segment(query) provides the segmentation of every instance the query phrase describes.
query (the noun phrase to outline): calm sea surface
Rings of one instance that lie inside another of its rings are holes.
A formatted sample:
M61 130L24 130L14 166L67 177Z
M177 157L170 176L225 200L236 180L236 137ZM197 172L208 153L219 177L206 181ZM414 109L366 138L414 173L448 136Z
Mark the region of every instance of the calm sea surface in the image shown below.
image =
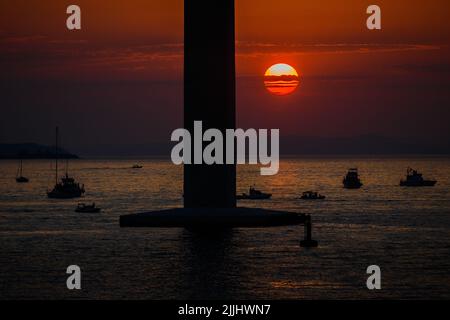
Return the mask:
M0 298L77 299L81 298L110 299L181 299L230 298L234 299L403 298L450 298L450 158L379 158L307 158L282 160L279 174L272 177L260 177L258 165L238 167L238 192L244 192L252 183L273 194L273 200L256 202L241 201L240 206L255 206L310 213L313 219L313 237L320 242L317 249L301 249L298 242L303 236L303 226L262 229L239 229L211 236L192 233L183 229L119 229L119 215L182 206L182 168L162 160L79 160L70 162L70 173L87 187L83 200L51 200L46 197L46 189L52 186L54 178L50 161L24 161L24 174L31 179L29 184L15 184L16 161L0 161ZM433 188L400 188L398 184L408 165L418 169L427 177L437 178L438 184ZM348 167L359 167L364 186L361 190L346 190L342 188L342 178ZM82 272L82 291L66 290L66 267L73 264L80 265ZM366 289L366 268L374 263L382 269L382 290L375 292ZM78 201L97 203L104 210L98 214L74 213ZM318 202L298 200L301 192L312 189L327 195L327 200ZM129 169L135 163L143 164L143 169Z

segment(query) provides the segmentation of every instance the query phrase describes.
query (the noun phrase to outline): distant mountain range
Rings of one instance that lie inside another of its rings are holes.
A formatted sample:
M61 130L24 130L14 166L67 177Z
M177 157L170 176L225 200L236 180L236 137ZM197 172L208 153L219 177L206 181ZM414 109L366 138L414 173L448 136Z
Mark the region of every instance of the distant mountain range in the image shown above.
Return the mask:
M337 138L314 137L280 136L280 154L285 155L364 155L390 154L394 155L405 154L441 154L446 155L450 154L450 141L443 140L432 143L426 141L410 140L372 135L364 135L353 137L335 137ZM128 157L151 156L161 156L170 159L171 150L176 143L170 141L154 143L118 145L120 144L87 146L75 148L78 153L87 157Z
M24 143L22 144L0 144L0 159L19 159L17 158L26 159L50 159L55 158L55 146L47 146L34 143ZM75 159L79 157L61 148L58 148L58 157L62 159Z
M374 135L364 135L355 137L338 137L334 138L316 137L281 136L280 141L280 155L373 155L390 154L394 155L407 154L435 154L450 155L450 141L443 140L432 143L424 141L398 139ZM162 156L170 160L171 150L176 143L168 141L164 143L128 144L100 145L84 146L76 148L77 153L85 157L125 157ZM30 159L52 159L55 155L54 146L47 146L34 143L24 143L22 144L0 144L0 159L13 159L17 158ZM59 147L57 156L62 159L75 159L79 156Z
M433 142L417 140L413 138L409 139L394 138L375 135L363 135L354 137L338 137L334 138L314 137L285 137L280 138L280 154L333 154L337 155L354 154L372 155L383 154L450 154L450 141L446 141L445 139Z

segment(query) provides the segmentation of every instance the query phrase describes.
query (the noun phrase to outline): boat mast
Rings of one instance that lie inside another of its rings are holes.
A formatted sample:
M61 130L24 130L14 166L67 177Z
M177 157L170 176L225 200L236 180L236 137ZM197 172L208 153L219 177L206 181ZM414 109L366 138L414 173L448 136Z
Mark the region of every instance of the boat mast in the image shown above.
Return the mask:
M55 161L56 165L55 178L55 184L58 184L58 127L56 127L56 135L55 152Z
M18 178L21 172L21 167L19 164L19 168L18 166L16 173L16 178Z
M20 177L22 177L22 158L20 161Z

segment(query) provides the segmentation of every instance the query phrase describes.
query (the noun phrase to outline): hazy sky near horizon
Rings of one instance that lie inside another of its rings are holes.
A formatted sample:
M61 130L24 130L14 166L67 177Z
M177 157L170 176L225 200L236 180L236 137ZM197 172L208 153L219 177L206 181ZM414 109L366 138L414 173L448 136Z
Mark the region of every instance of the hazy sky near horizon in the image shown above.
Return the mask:
M450 117L450 3L446 0L401 0L391 1L335 0L313 1L283 0L236 0L237 78L237 126L244 128L280 128L282 135L300 135L332 137L371 134L400 137L418 137L428 140L450 140L448 125ZM183 87L183 0L130 0L124 1L104 0L46 1L38 0L0 0L0 143L15 142L30 142L51 143L55 124L62 128L65 145L69 148L110 144L144 143L170 140L170 132L182 125ZM294 94L281 97L269 94L264 87L263 77L265 70L274 63L290 63L300 74L301 84ZM382 31L369 31L366 27L366 6L375 3L382 8ZM82 31L66 30L66 7L77 3L82 9ZM199 70L207 81L209 70Z

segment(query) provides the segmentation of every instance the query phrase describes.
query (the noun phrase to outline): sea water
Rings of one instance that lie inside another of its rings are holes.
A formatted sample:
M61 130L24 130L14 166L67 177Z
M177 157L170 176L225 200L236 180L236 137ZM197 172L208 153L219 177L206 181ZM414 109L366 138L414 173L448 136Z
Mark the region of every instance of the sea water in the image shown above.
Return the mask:
M182 206L182 167L173 165L169 159L71 160L69 171L86 189L86 196L80 199L63 200L47 199L45 191L55 183L53 164L46 160L24 160L24 175L31 179L29 184L17 184L14 179L18 163L14 161L0 161L0 299L7 299L92 299L279 299L450 298L450 159L443 157L318 157L282 158L279 173L274 176L260 176L258 166L238 166L238 193L246 192L251 185L273 194L273 199L262 201L239 201L240 206L271 208L312 214L313 238L319 241L319 247L311 249L301 248L298 243L303 237L303 225L262 229L240 229L210 234L198 234L182 229L119 228L119 215ZM437 179L439 184L430 188L403 188L398 185L408 166L423 172L424 176ZM342 188L342 179L349 167L358 167L364 186L357 191ZM68 265L80 265L82 276L82 290L68 290L66 286ZM381 269L382 290L370 291L366 286L368 265L378 265ZM78 202L95 203L103 209L101 213L93 214L73 212ZM309 190L318 191L328 197L323 201L305 201L300 199L301 192ZM143 165L143 169L131 169L134 162Z

